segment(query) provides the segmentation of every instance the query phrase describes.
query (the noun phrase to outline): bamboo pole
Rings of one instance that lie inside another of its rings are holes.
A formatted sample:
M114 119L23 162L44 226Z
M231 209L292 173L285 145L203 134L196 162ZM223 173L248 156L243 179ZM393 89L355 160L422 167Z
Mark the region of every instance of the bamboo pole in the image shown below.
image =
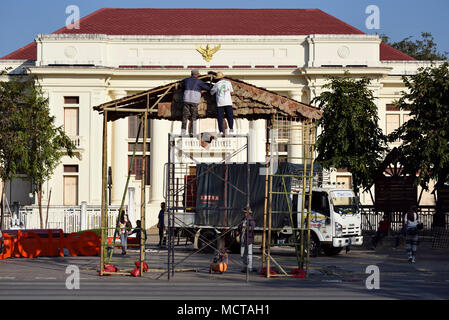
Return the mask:
M270 143L269 136L269 131L271 127L271 123L267 123L266 130L266 145L265 143L266 149L266 166L265 174L266 172L265 183L265 189L264 210L264 221L262 239L262 270L266 265L266 241L267 215L268 197L268 193L269 175L267 171L268 171L269 161L269 147Z
M147 118L148 112L145 112L142 118L143 126L143 146L142 165L142 169L141 192L141 225L144 230L145 228L146 202L146 154L147 132ZM143 263L142 263L145 259L145 255L144 236L141 230L140 262L140 274L142 277L143 271Z
M104 265L105 251L107 240L107 226L106 222L107 212L107 201L106 197L107 183L107 112L105 110L103 120L103 137L102 160L102 184L101 207L101 241L100 256L101 254L100 261L100 275L104 275Z
M309 141L310 145L310 167L309 190L309 201L307 219L308 223L307 230L308 235L307 236L308 242L308 246L310 243L310 239L311 233L310 229L311 207L311 201L313 185L313 176L314 154L314 148L315 132L315 128L312 122L309 129L310 131L309 135L310 139ZM306 278L308 277L308 273L310 254L310 250L311 249L307 250L306 268L305 270L306 274Z
M271 163L269 169L270 170L269 185L269 199L268 208L269 212L268 217L268 232L267 257L268 255L267 264L267 268L266 270L267 274L267 278L270 278L270 270L271 248L271 238L272 216L272 192L273 178L272 174L275 174L271 172L272 168ZM273 116L272 127L275 123L275 118L274 114ZM271 139L273 138L273 131L270 138ZM271 140L270 142L270 150L272 146ZM271 157L273 157L273 154L271 154Z
M116 112L120 112L137 113L144 113L145 111L145 109L131 108L127 108L113 107L110 107L103 109L105 111Z

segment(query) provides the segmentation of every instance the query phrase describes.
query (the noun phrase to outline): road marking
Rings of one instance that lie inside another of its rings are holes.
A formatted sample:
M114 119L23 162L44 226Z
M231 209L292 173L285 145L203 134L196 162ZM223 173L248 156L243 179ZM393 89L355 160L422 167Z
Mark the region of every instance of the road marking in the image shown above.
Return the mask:
M322 282L338 283L341 283L343 281L341 280L322 280Z
M35 279L40 280L55 280L58 278L54 277L35 277Z
M347 279L343 280L343 282L361 282L364 280L360 279Z
M2 279L7 280L12 280L16 279L16 277L12 277L7 276L3 277L0 277L1 280L4 280Z

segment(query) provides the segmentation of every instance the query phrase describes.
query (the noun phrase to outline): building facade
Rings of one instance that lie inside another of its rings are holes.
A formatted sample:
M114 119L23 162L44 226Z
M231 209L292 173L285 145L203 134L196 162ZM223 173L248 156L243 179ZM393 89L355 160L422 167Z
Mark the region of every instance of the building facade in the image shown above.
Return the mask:
M396 110L393 103L405 88L401 76L415 74L419 67L430 66L429 62L418 61L384 44L377 35L368 35L319 10L241 9L101 9L80 20L80 29L63 28L51 34L38 34L33 43L0 59L0 69L10 68L9 74L30 73L36 75L50 103L51 112L56 118L56 124L63 127L76 146L76 156L72 158L64 156L60 165L44 188L44 195L51 193L51 205L78 206L82 203L98 207L101 202L101 177L102 117L93 110L94 106L190 76L190 69L197 68L202 73L221 71L228 77L237 78L308 104L322 92L329 76L342 75L346 70L354 77L369 76L378 108L379 124L385 133L390 133L408 119L407 112ZM168 133L180 133L181 122L162 120L151 120L148 126L147 164L136 158L132 177L128 189L124 190L137 130L137 119L128 117L108 124L108 166L112 167L111 205L119 205L125 193L130 217L133 222L139 217L140 191L140 167L145 166L147 174L147 206L146 227L156 225L160 202L164 201L163 194L164 165L167 161ZM240 133L250 132L251 161L265 161L265 120L249 121L237 118L235 128ZM350 174L340 169L329 172L330 181L351 186ZM200 128L218 130L215 119L202 119ZM421 204L433 204L433 196L425 193ZM361 201L366 204L372 203L369 194L363 194ZM143 154L141 142L136 155ZM18 197L10 193L10 203ZM22 194L21 203L26 202Z

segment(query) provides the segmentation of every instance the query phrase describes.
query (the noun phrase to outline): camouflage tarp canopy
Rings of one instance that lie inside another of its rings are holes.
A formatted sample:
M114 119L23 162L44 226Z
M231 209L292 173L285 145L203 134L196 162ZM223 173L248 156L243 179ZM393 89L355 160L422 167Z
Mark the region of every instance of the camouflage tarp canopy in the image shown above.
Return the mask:
M232 84L234 91L232 98L235 118L244 118L249 120L266 119L270 118L275 114L280 117L301 120L316 120L320 118L322 113L319 109L273 92L244 82L243 81L225 77L224 79L229 80ZM108 110L108 121L112 121L129 116L140 110L143 112L148 108L148 117L154 119L181 120L182 116L183 92L181 80L161 86L102 104L94 107L94 110L101 112ZM203 93L199 108L199 118L216 118L216 107L215 96L208 93ZM209 74L198 77L211 86L217 81L214 74Z

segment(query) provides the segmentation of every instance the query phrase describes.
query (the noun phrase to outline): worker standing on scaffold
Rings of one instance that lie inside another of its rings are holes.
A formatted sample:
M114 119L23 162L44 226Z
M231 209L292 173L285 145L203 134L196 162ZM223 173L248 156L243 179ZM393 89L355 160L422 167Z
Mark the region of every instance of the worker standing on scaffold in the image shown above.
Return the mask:
M210 88L201 80L197 78L200 74L198 69L193 69L191 72L191 77L185 78L183 81L184 94L183 99L184 102L182 119L181 134L185 136L186 132L187 120L190 120L189 130L190 136L198 134L197 130L198 106L201 100L201 95L203 91L210 91Z
M233 88L231 82L227 80L223 79L223 73L217 72L216 78L220 80L213 86L211 90L211 94L216 94L217 114L217 118L219 130L221 135L224 135L224 128L223 124L224 120L225 115L230 129L229 133L233 135L233 115L232 100L231 96L233 92Z
M243 210L244 217L239 227L240 242L241 248L241 254L244 267L241 271L245 274L247 271L251 272L256 271L253 268L253 251L254 237L255 221L253 217L251 208L248 207Z

